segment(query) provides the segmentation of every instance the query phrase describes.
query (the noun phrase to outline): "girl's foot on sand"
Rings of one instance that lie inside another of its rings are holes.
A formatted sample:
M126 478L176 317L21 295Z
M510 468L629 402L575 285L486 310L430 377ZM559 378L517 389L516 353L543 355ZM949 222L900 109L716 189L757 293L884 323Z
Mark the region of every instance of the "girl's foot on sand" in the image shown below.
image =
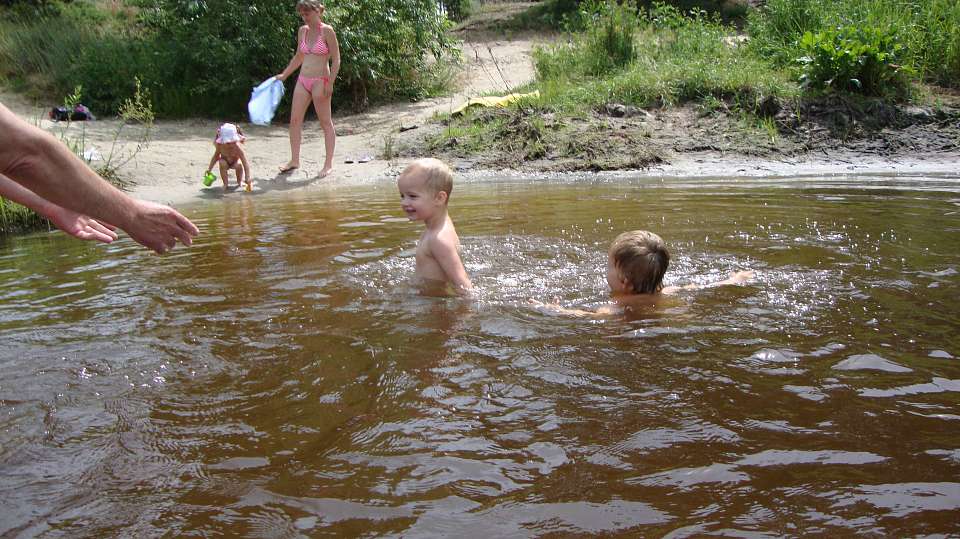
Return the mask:
M298 168L299 168L299 163L295 163L291 162L279 168L281 174L282 173L288 173Z
M330 174L332 170L332 164L331 166L327 166L323 168L320 172L318 176L318 178L323 178Z

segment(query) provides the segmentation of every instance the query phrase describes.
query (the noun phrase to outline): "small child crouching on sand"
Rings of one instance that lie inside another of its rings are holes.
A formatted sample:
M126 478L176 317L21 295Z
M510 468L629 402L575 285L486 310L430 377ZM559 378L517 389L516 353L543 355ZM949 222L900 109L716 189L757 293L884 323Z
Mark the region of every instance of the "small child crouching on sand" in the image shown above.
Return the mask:
M246 138L238 127L231 123L224 123L217 131L215 142L215 151L208 166L207 172L211 172L215 165L219 164L220 176L226 191L229 187L228 175L230 170L235 171L238 187L245 182L247 191L252 190L252 182L251 169L242 145Z
M548 311L573 316L605 317L623 314L652 304L665 295L672 295L681 290L689 290L744 283L754 277L754 271L741 271L732 273L728 279L704 285L691 284L680 287L675 286L663 287L662 281L670 261L670 255L665 243L659 236L649 231L636 230L620 234L612 243L608 251L606 277L610 289L612 302L593 311L565 308L555 304L545 304L535 300L530 300L533 304Z
M398 179L402 208L411 221L422 221L426 227L419 239L416 251L416 278L428 289L436 289L438 284L443 288L451 284L457 294L463 295L473 288L459 255L460 242L453 223L448 214L447 207L453 184L453 173L447 165L436 159L428 158L418 160L407 166Z

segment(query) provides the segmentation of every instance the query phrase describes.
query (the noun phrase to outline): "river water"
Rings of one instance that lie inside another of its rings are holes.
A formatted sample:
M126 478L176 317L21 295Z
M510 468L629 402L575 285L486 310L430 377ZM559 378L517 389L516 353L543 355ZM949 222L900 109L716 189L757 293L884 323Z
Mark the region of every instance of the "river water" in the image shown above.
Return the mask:
M204 232L195 245L158 258L126 239L102 247L49 233L10 239L0 251L0 536L78 537L551 536L928 536L960 534L960 178L839 176L831 178L565 181L503 179L458 184L450 208L463 243L465 264L480 292L471 300L420 297L411 286L414 244L423 226L404 219L392 184L262 196L237 194L186 211ZM753 283L695 291L629 319L585 320L540 312L530 298L588 309L605 303L605 248L618 232L650 228L668 241L674 257L665 284L708 283L742 268L757 271Z

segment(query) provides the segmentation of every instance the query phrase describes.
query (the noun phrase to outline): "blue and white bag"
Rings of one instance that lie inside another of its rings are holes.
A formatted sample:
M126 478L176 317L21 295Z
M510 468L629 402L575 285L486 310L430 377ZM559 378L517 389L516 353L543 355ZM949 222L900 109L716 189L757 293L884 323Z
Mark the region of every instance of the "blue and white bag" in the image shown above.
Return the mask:
M250 100L248 104L248 111L251 123L259 125L269 125L285 92L284 84L275 77L271 77L253 89Z

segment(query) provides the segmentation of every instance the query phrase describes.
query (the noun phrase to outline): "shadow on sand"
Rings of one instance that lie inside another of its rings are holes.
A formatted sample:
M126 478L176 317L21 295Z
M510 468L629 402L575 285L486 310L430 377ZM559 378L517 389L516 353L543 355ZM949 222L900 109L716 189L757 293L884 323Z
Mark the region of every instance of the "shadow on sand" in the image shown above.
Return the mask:
M250 192L245 192L240 185L231 184L226 190L221 186L213 187L201 189L197 196L202 199L210 200L221 199L232 194L237 193L244 196L257 196L276 191L288 191L305 188L322 179L317 175L304 179L291 180L292 171L290 172L278 172L273 178L267 179L261 179L256 182L256 188Z

